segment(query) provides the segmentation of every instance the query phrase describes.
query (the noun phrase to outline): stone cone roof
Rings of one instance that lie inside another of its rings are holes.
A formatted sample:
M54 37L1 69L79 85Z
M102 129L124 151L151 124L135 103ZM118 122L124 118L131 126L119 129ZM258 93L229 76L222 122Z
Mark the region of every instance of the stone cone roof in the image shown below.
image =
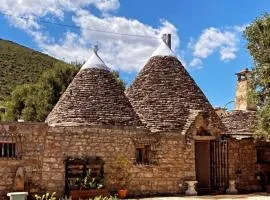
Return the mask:
M242 135L252 135L254 132L255 127L257 123L256 112L256 111L249 110L243 111L245 110L235 110L233 111L229 111L225 112L225 114L221 116L221 119L223 123L225 126L225 134Z
M201 113L219 129L223 128L219 118L203 93L185 69L181 63L176 57L169 55L167 56L163 54L151 57L148 62L141 71L133 83L128 89L126 93L133 107L140 118L143 124L153 132L171 131L184 132L186 131L183 129L188 129L187 124L192 124L191 119L195 120L194 113Z
M48 116L46 121L49 125L54 126L94 125L130 126L134 126L138 127L142 125L137 115L133 109L128 99L114 77L111 72L106 69L103 65L98 65L91 68L91 63L87 62L87 67L81 69L61 97L56 105ZM91 57L90 59L95 60L95 63L103 64Z

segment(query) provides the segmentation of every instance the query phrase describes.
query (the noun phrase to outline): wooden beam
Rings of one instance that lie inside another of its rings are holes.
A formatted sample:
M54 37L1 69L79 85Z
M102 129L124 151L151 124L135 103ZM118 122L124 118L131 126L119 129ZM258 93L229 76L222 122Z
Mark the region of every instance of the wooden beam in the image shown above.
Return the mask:
M210 140L215 140L216 138L216 136L193 136L193 139L196 140L203 140L201 141Z

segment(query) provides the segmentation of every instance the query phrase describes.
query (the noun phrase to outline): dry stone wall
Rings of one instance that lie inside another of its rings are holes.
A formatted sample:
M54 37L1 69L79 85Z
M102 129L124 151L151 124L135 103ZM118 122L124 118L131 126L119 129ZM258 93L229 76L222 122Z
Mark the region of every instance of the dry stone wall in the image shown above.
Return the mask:
M194 145L193 140L190 147L185 146L185 138L179 134L173 133L150 133L143 130L138 130L129 128L107 127L48 127L46 124L40 123L31 124L27 123L10 123L6 124L0 124L0 130L4 128L7 132L15 134L22 134L22 155L21 159L12 159L0 158L0 199L5 199L6 193L13 190L14 178L18 167L24 167L25 171L25 190L34 193L56 191L59 195L64 193L65 167L64 161L67 156L76 157L100 156L105 162L104 170L105 174L108 166L116 155L123 154L133 163L132 171L132 180L129 187L131 195L175 194L183 192L179 186L185 180L196 179L195 174L195 168ZM237 188L241 191L261 190L260 184L256 179L255 175L259 172L266 172L270 171L268 165L262 164L257 164L256 145L252 139L243 139L241 140L229 139L229 171L230 179L237 179ZM135 163L135 148L138 143L152 144L155 148L157 163L149 165L140 165ZM110 189L110 184L106 186Z
M47 125L43 124L26 124L11 123L7 124L0 124L1 130L5 129L8 133L17 134L22 134L21 140L22 146L22 151L21 158L16 159L12 158L0 158L0 199L4 199L6 197L6 193L13 191L13 187L16 170L20 167L24 167L25 177L25 189L30 192L39 192L40 189L39 184L41 178L41 174L43 154L42 145L44 144L47 131Z
M129 126L133 127L142 126L138 116L133 109L128 99L125 95L123 90L109 71L93 68L90 68L79 71L54 108L48 116L46 121L50 124L70 124L70 126L77 123L81 124L84 123L90 125L106 125Z
M270 171L269 165L265 164L257 164L257 159L256 144L253 139L249 138L250 139L244 139L240 140L232 139L229 140L229 175L230 179L236 180L237 189L241 191L257 191L262 189L260 182L256 178L256 174L260 172L263 173Z
M185 69L181 63L176 57L168 56L153 56L147 63L136 78L132 85L126 90L126 94L130 101L134 109L139 116L144 125L153 132L178 131L182 131L186 124L189 117L193 112L200 111L204 116L206 118L214 124L216 128L222 129L223 127L213 108L203 93L192 78Z
M194 144L187 148L185 144L185 138L179 134L172 133L154 134L141 130L127 128L107 127L49 127L45 124L10 123L12 124L0 124L9 132L23 133L22 159L14 160L0 159L0 196L4 198L7 192L12 191L13 183L16 171L18 167L23 166L25 169L26 190L32 193L52 192L56 191L59 195L64 193L65 165L64 161L67 156L76 157L100 156L105 162L104 168L106 177L106 171L108 166L116 155L123 154L133 163L132 171L132 180L129 187L131 195L173 194L182 192L178 185L188 179L195 179L195 169ZM156 152L157 163L149 165L139 165L135 163L135 149L138 141L151 145L153 140ZM106 186L110 189L110 184Z
M249 111L236 110L232 111L224 112L223 115L220 116L222 122L225 126L226 135L227 134L233 134L238 135L236 134L244 135L242 134L252 135L254 132L254 128L256 124L257 120L256 119L256 111Z
M139 131L121 129L79 128L68 128L61 127L59 128L50 128L48 134L44 154L42 173L43 184L46 185L48 190L63 193L64 175L64 158L67 156L75 157L100 156L105 162L104 170L106 179L106 170L112 161L114 157L120 154L124 154L133 164L132 171L132 180L129 187L131 195L135 195L165 193L180 193L179 184L183 179L191 178L195 179L194 156L194 148L186 149L183 136L173 135L159 135L157 148L157 157L158 163L151 165L136 165L135 158L136 139L141 138L148 144L149 139L154 138L151 134Z

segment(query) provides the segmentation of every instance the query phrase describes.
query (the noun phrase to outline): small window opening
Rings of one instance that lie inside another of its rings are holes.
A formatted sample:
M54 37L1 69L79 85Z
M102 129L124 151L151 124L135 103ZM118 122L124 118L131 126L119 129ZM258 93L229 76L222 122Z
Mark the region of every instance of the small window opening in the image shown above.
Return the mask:
M146 165L150 164L150 145L145 145L144 147L136 148L136 163L139 164L146 164Z
M0 159L1 157L4 158L15 158L16 156L16 144L11 142L0 142Z
M257 151L257 163L263 164L264 163L270 163L270 149L268 148L258 148Z

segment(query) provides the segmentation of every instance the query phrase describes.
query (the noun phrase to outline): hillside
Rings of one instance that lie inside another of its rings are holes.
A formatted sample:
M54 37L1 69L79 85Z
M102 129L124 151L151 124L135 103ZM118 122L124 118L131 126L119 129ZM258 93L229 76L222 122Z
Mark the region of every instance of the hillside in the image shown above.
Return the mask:
M8 95L9 95L13 87L25 83L35 82L39 78L43 71L47 69L52 67L54 62L63 62L47 55L31 49L10 41L0 39L0 100L2 100Z

